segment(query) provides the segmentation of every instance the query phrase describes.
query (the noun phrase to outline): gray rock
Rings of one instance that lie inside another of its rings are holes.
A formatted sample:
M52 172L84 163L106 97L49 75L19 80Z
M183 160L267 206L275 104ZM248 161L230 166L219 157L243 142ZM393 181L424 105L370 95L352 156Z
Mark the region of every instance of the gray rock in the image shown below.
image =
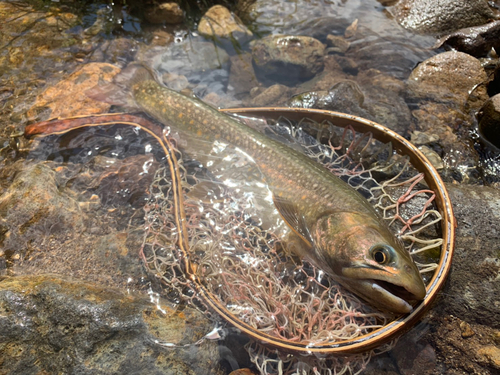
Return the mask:
M391 10L397 20L403 27L420 33L435 34L442 34L464 28L483 24L495 17L486 0L442 0L438 1L432 0L402 0L397 4Z
M310 79L323 70L324 64L323 58L325 51L325 47L319 40L309 37L301 36L271 35L260 40L256 41L252 49L252 55L254 63L260 73L266 78L275 81L279 81L290 82Z
M11 374L58 373L75 374L196 374L222 374L217 361L218 355L217 342L205 341L198 345L191 345L212 330L212 325L203 315L189 308L181 312L171 309L160 300L159 304L168 313L164 314L147 298L78 282L66 280L53 276L24 276L26 277L5 278L0 281L0 360L3 372ZM157 344L154 340L180 346L167 348Z
M500 94L498 94L487 100L482 108L478 114L479 123L478 128L481 139L492 145L500 150Z
M457 222L457 230L455 250L452 270L447 284L437 303L439 311L458 317L470 323L476 323L499 329L500 325L500 302L498 298L500 294L500 253L498 244L500 243L500 190L481 186L453 185L447 185L453 205Z
M433 47L434 48L438 48L443 46L448 46L456 50L478 57L486 56L491 50L493 47L498 54L500 51L500 21L495 21L485 25L461 29L439 39Z

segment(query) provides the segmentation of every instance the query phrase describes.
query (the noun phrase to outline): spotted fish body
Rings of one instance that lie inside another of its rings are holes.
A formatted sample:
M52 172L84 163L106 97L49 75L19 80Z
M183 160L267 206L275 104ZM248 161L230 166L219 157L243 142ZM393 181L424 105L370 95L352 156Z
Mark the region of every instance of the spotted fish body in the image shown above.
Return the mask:
M140 109L164 124L174 127L184 133L212 141L218 140L237 147L252 157L262 172L272 193L276 207L287 224L302 240L299 253L344 286L380 309L397 313L407 313L413 311L409 302L423 299L426 293L424 284L416 266L408 253L366 199L336 176L303 154L222 113L199 100L173 91L159 84L147 68L134 64L123 70L113 84L93 90L89 96L116 104L126 104Z

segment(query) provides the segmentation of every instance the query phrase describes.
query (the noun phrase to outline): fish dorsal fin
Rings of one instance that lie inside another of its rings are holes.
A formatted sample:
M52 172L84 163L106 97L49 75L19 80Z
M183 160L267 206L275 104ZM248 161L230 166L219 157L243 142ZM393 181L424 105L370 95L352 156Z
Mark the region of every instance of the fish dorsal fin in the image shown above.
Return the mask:
M303 214L300 213L296 205L288 200L273 194L273 201L280 215L289 227L310 247L314 246L313 245L313 240L304 218Z

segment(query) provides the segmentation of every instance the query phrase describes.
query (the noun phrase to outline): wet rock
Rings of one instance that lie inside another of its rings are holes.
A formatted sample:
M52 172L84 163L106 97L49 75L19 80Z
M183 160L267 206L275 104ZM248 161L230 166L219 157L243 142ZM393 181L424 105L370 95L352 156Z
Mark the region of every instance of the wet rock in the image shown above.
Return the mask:
M178 3L172 2L166 2L168 3L154 4L153 6L145 8L144 16L147 21L153 24L160 24L164 23L169 24L178 24L183 22L184 18L184 14Z
M281 104L288 98L289 88L283 85L275 84L264 90L253 98L251 101L254 106L262 106L273 105L277 106L277 105Z
M335 84L329 91L314 91L302 93L291 98L287 103L288 106L298 108L311 108L324 109L346 113L359 116L382 124L398 132L405 132L405 127L401 125L410 122L410 112L404 100L395 93L388 91L380 93L380 90L371 88L363 91L355 81L346 80ZM367 96L364 92L368 92Z
M466 133L472 126L472 120L471 116L451 107L448 105L431 102L427 102L411 112L416 124L416 129L438 138L435 143L439 149L436 149L444 161L446 170L445 177L449 180L457 180L463 182L478 182L478 173L479 157L470 139L465 136L460 136L456 133Z
M106 103L96 101L86 96L85 91L103 82L111 82L113 77L118 73L120 69L112 64L102 63L90 63L85 65L79 70L53 86L45 90L42 94L38 96L36 102L28 112L28 117L41 121L50 118L62 117L62 118L80 115L89 115L99 113L103 113L109 110L110 105Z
M451 185L447 185L454 208L454 213L457 220L457 227L455 251L452 269L446 286L437 304L440 314L456 316L470 324L476 335L466 340L470 340L479 336L478 340L491 336L482 333L474 324L480 324L496 329L500 329L500 302L497 297L500 293L500 254L498 246L500 242L500 190L483 186ZM462 332L457 324L457 340L463 341ZM443 337L443 332L438 335Z
M252 88L258 86L258 81L256 77L252 62L252 57L250 53L244 53L231 56L231 64L228 87L228 93L239 98L241 94L249 93Z
M166 314L161 313L147 298L136 295L51 276L33 276L29 277L5 278L0 281L0 300L2 341L0 355L3 370L7 373L59 373L100 374L123 373L146 374L221 374L217 361L217 343L207 340L198 345L189 345L200 339L212 329L211 324L198 312L188 308L181 312L173 310L161 300L159 304ZM154 340L175 345L168 348L156 344Z
M498 94L487 100L482 108L478 114L479 123L478 128L481 139L487 143L492 145L495 147L500 149L500 94Z
M252 49L252 54L254 63L260 73L266 78L275 81L282 81L287 82L305 80L311 78L323 70L324 64L323 60L325 51L325 46L318 40L310 37L302 36L271 35L260 40L256 41Z
M487 76L479 60L465 53L452 51L448 51L437 55L424 61L414 69L408 79L408 90L411 98L417 100L431 100L443 103L452 102L459 108L464 107L467 102L472 107L478 107L487 97L484 87L476 87L487 80ZM474 90L473 94L468 94Z
M307 92L294 96L288 101L287 105L293 108L309 108L324 109L358 115L364 117L370 116L365 106L364 107L365 96L355 81L347 80L336 84L328 91Z
M467 28L462 29L440 38L432 48L438 48L444 46L448 46L456 50L478 57L486 56L491 50L493 47L498 54L500 51L500 21L495 21L485 25Z
M150 56L150 64L162 75L167 73L185 76L189 82L192 90L197 96L202 97L211 91L220 94L225 93L228 80L229 60L229 55L221 48L213 45L213 43L199 40L187 40L183 42L171 45L166 51L163 49L157 52L161 52L155 56Z
M403 27L420 33L441 34L468 27L480 25L484 24L495 16L489 7L487 1L481 0L471 0L467 1L457 0L444 0L437 2L433 0L402 0L391 9L397 20Z
M222 43L222 45L231 44L237 49L249 41L253 36L252 32L247 28L237 16L233 14L225 7L221 5L215 5L209 9L201 19L198 26L198 32L204 36L213 39L217 42Z

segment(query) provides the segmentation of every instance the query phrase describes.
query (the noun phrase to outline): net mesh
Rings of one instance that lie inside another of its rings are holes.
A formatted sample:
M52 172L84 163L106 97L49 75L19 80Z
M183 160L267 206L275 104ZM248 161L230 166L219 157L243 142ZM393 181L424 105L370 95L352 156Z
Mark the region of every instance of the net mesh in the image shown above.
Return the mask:
M382 327L393 319L391 315L375 311L331 280L320 270L290 253L287 237L282 235L283 223L268 225L261 218L269 214L255 197L231 179L218 175L195 160L190 160L176 149L180 167L189 243L189 260L196 268L196 273L204 284L233 315L261 332L293 342L306 341L312 345L353 339ZM264 124L258 122L253 124L271 137L277 138L322 164L357 190L371 202L395 233L402 239L418 265L425 280L429 280L437 264L441 242L438 231L441 216L434 206L434 193L426 187L422 175L415 170L406 158L394 152L391 147L372 138L370 134L358 134L351 128L342 129L329 122L319 124L306 119L296 123L281 118L274 123ZM162 294L175 303L193 305L217 321L216 317L197 293L184 273L182 251L178 248L179 231L175 224L175 206L169 170L164 168L157 171L150 189L151 196L145 208L146 232L141 254L149 269L163 284ZM300 357L280 353L251 341L247 346L251 359L262 374L328 374L359 373L365 366L373 352L350 357L320 358L314 356ZM255 166L251 162L241 163L230 159L230 164L244 175ZM266 197L267 187L263 183L261 196ZM378 352L388 350L391 344L379 348Z

